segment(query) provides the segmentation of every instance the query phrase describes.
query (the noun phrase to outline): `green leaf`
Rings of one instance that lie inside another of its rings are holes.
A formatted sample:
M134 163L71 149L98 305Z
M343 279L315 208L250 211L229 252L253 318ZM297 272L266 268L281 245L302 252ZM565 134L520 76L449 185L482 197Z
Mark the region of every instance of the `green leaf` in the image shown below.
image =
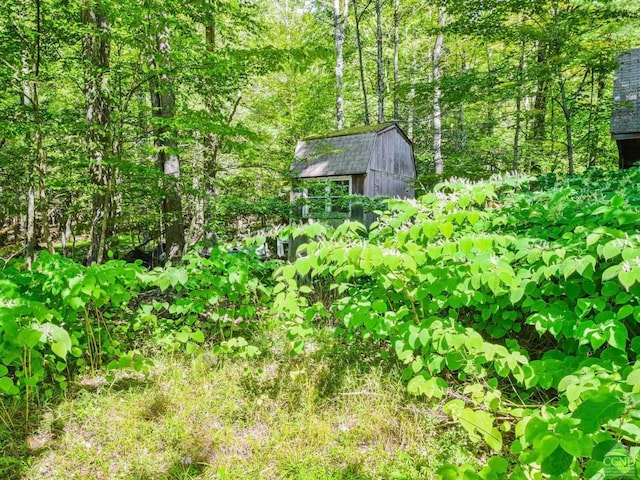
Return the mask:
M574 457L559 446L547 457L542 461L541 466L542 472L551 475L559 475L567 471L572 465Z
M602 236L601 234L589 234L587 237L587 248L599 242L599 241Z
M19 393L19 389L15 386L12 380L8 377L1 377L0 380L0 391L6 394L10 395L14 395L18 393Z
M40 330L29 328L27 328L20 331L16 339L17 344L29 348L33 348L41 341L42 333ZM45 341L45 339L42 340Z
M625 412L625 404L612 394L607 393L605 394L600 394L592 398L585 400L573 413L574 418L581 420L580 426L584 433L591 433L595 432L609 421L619 417Z
M489 459L487 463L493 472L500 473L506 473L508 468L508 461L502 457L498 457L494 456Z
M607 261L621 254L622 250L617 240L612 240L605 245L602 250L602 254Z
M496 452L501 452L503 444L502 441L502 436L498 429L494 428L488 432L483 435L484 440L489 446L491 448Z
M455 465L451 464L447 464L439 467L437 471L437 480L459 480L459 468Z
M548 431L548 424L543 420L537 417L532 417L526 424L524 435L525 439L527 443L532 444L539 436Z
M448 385L444 380L438 377L430 377L428 378L424 375L418 375L408 382L407 389L410 394L418 396L422 395L428 398L442 398Z
M518 288L515 288L511 289L510 296L510 302L514 305L518 303L523 297L525 293L525 289L517 287Z
M193 341L200 343L204 343L205 339L204 333L200 330L196 330L191 333L191 337Z
M73 309L75 310L79 310L83 308L84 307L86 303L82 298L76 296L74 297L70 297L68 301L68 305Z
M607 281L612 279L616 277L621 270L621 265L615 265L608 268L604 271L602 275L602 279L603 281Z
M462 353L456 350L453 350L446 354L446 363L448 368L453 371L457 371L466 365L466 360Z
M121 369L125 369L130 367L132 363L132 356L128 355L122 355L118 360L117 368Z
M480 213L476 211L469 211L467 214L467 218L469 222L472 226L476 224L479 221L480 217Z
M372 307L376 312L380 313L384 313L388 310L387 307L386 302L383 300L379 299L375 301L374 301L372 305Z
M71 338L68 332L60 326L50 323L46 323L39 326L44 338L47 341L51 341L51 348L54 354L61 358L66 359L67 354L70 352L73 346Z
M445 223L441 223L438 227L443 236L448 239L449 238L453 235L454 231L454 226L452 223L446 222Z
M555 435L551 434L547 434L543 436L538 438L537 438L533 445L535 450L538 452L538 461L542 461L554 452L560 443L559 439Z
M628 333L626 327L621 322L614 321L611 327L607 329L607 342L613 347L625 351L628 337Z
M483 204L486 199L486 194L484 191L478 190L474 192L474 199L479 206L483 205Z
M579 438L575 435L567 435L560 438L560 445L562 449L574 457L579 458L582 456L582 443Z
M627 376L626 383L631 386L640 385L640 368L636 368Z
M185 343L189 340L190 334L190 332L188 331L180 331L175 334L177 341L179 341L181 343Z
M465 253L470 253L473 247L473 242L471 238L461 238L458 243L461 251Z
M427 247L427 253L430 258L434 260L440 259L442 255L442 246L432 245L431 245Z
M621 320L633 314L634 312L634 307L631 305L623 305L618 311L616 315L616 320Z
M67 354L70 350L64 342L55 342L51 344L51 348L52 352L61 358L66 359Z
M309 258L307 257L302 257L304 258L300 258L295 262L295 266L300 275L304 276L308 274L311 268L311 263Z
M165 275L161 275L156 281L156 284L160 289L163 293L171 284L171 282L170 278Z
M626 272L628 271L621 270L618 274L618 278L623 287L628 291L633 286L636 281L636 274L632 271Z

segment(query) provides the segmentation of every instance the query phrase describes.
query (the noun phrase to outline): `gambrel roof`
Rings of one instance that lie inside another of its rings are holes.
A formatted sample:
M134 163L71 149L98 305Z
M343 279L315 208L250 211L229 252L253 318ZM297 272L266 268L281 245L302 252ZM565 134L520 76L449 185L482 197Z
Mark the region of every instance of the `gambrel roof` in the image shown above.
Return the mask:
M382 124L338 131L323 135L308 137L298 142L295 153L295 159L291 168L302 178L310 178L330 176L355 175L366 173L369 165L378 135L395 128L408 144L412 143L396 124Z
M611 131L614 137L623 137L630 134L640 134L640 48L635 48L619 58L619 67L615 73L614 88L614 107L612 116Z

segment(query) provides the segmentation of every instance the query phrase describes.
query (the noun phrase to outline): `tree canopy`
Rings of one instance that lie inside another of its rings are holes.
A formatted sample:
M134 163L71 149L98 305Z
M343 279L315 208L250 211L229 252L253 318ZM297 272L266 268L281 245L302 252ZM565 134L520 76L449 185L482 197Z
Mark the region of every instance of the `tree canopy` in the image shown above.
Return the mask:
M323 0L292 0L273 2L254 0L181 2L86 0L80 2L11 0L0 6L0 76L4 87L0 93L0 224L3 237L26 247L29 259L37 247L66 250L85 237L89 240L88 262L103 262L125 237L131 245L153 238L174 247L176 256L211 230L222 237L253 226L260 215L248 206L288 201L289 167L297 140L341 128L358 128L371 123L375 111L379 122L398 122L414 143L419 172L418 191L427 191L442 175L481 179L497 172L578 172L592 166L613 168L617 152L607 133L612 105L612 78L617 56L640 41L634 23L640 8L638 1L605 2L593 0L481 0L341 2L335 5ZM285 208L272 209L272 221L284 221ZM244 211L242 222L225 204Z

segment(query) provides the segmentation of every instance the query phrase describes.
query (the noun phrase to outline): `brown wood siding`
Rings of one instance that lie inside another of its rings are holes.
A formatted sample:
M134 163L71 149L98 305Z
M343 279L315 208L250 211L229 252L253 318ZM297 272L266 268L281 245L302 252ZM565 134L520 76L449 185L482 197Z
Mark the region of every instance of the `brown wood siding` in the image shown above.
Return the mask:
M413 179L400 177L391 173L376 171L371 171L368 177L369 181L368 186L368 191L367 195L371 197L384 196L406 198L415 198L415 191L411 183Z
M362 174L360 175L352 175L352 193L356 195L365 195L365 181L366 175Z
M415 178L415 164L413 158L412 147L399 132L393 128L378 135L372 154L365 189L365 194L372 197L383 196L406 198L415 198L415 192L411 183Z
M412 147L396 129L391 129L381 133L377 137L372 154L372 158L369 164L370 169L389 173L399 177L408 178L415 178L415 167L412 152Z

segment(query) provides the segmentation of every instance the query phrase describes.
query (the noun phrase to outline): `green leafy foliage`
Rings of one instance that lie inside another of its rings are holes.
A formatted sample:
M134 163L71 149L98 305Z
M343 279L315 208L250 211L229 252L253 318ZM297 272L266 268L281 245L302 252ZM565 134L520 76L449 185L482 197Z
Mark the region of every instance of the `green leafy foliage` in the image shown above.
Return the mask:
M293 265L282 268L274 302L278 311L289 319L293 353L297 353L317 322L329 315L341 326L336 330L349 341L370 341L389 345L405 369L409 393L445 400L443 411L460 424L474 442L482 442L494 452L511 451L520 467L508 468L504 460L490 461L479 478L528 478L538 472L567 479L607 473L602 459L618 443L626 450L640 442L639 403L640 303L640 259L638 171L606 173L596 170L568 179L508 177L478 183L450 180L416 202L390 201L367 235L347 227L339 231L306 232L305 255ZM463 467L442 468L441 478L476 478Z
M23 262L14 262L0 271L0 395L18 395L40 386L51 395L53 384L64 390L73 371L96 368L147 370L150 365L143 352L154 345L194 353L206 342L219 342L232 348L239 340L244 341L244 350L253 355L258 353L244 338L234 339L238 332L250 335L271 295L267 280L273 267L250 254L231 254L214 248L209 259L187 255L184 265L161 268L149 271L138 265L114 260L87 268L63 257L42 252L31 271L24 269Z

